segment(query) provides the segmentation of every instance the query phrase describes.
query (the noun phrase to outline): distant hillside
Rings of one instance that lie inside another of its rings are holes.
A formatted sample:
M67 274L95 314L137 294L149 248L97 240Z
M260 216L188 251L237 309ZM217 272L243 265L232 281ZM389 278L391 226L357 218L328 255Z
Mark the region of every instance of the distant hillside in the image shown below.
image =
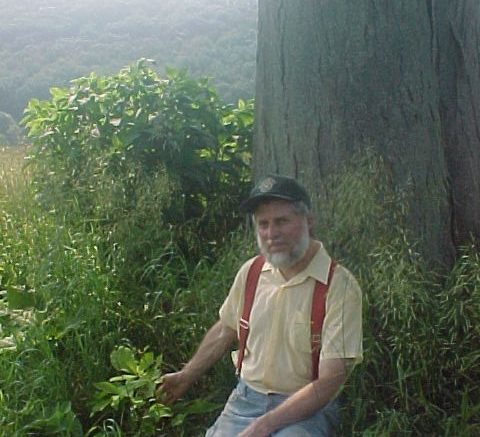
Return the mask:
M22 142L23 136L22 131L17 124L13 118L8 114L0 111L0 148L4 146L10 146L17 145Z
M193 77L207 76L215 78L213 83L226 102L232 102L240 98L253 98L255 67L257 0L101 0L24 0L16 2L9 0L0 0L0 110L12 114L18 121L28 100L33 97L49 98L48 89L53 86L66 86L70 80L94 71L100 74L109 74L142 57L156 59L159 74L164 74L164 67L186 68Z

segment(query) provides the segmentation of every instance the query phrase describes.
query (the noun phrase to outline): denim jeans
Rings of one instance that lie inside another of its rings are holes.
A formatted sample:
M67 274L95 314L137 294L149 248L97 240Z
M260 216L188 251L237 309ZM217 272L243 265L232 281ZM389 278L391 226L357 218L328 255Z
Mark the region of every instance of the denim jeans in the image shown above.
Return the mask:
M257 418L281 404L287 397L286 395L276 394L265 394L257 392L240 380L238 384L231 394L227 402L223 411L212 427L207 430L205 437L235 437L251 423ZM328 404L314 415L304 420L295 423L273 433L271 437L310 437L331 436L335 435L335 430L339 423L339 402L335 399Z

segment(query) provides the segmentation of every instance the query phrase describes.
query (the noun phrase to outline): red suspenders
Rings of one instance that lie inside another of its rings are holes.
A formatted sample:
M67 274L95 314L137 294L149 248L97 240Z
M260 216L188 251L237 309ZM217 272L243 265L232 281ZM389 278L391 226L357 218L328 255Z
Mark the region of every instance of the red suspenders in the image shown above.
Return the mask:
M311 319L311 338L312 360L312 380L318 379L318 372L319 358L321 346L321 337L323 322L325 317L326 297L333 275L337 263L332 259L330 265L327 282L326 284L316 281L312 300Z
M244 304L243 313L239 323L239 348L237 360L237 374L240 375L246 344L247 337L249 332L249 320L252 307L259 278L265 260L263 256L257 256L250 267L248 273L245 287Z
M318 379L318 371L319 357L321 345L321 334L325 312L326 294L332 279L336 264L332 259L330 266L327 284L316 281L312 300L311 321L311 338L312 360L312 380ZM237 362L237 374L240 375L249 329L249 323L250 315L260 274L265 261L264 256L257 256L253 262L248 272L246 281L244 303L243 313L239 323L239 348Z

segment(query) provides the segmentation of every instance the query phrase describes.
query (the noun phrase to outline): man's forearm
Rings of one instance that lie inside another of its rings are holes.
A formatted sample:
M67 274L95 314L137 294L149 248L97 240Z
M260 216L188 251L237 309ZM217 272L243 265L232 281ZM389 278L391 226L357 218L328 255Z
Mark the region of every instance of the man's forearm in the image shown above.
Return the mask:
M232 329L227 327L219 321L207 332L197 351L190 361L180 371L163 375L159 383L157 390L158 399L163 403L170 404L174 402L178 399L185 393L195 380L208 370L223 354L230 346L236 338L236 332Z
M186 364L182 370L183 372L187 373L192 380L196 379L204 373L219 360L222 356L230 347L236 338L236 331L222 324L221 320L216 322L206 334L196 352L190 361Z
M258 419L239 436L243 437L252 436L259 437L266 436L293 423L303 420L313 415L330 401L339 391L346 378L346 373L344 364L341 361L335 364L330 362L330 367L319 374L319 378L312 382L293 394L282 403L278 407L262 416Z
M337 393L343 381L325 381L317 380L304 387L289 398L277 408L266 414L266 419L270 426L276 430L284 427L288 425L305 419L313 415L330 401Z

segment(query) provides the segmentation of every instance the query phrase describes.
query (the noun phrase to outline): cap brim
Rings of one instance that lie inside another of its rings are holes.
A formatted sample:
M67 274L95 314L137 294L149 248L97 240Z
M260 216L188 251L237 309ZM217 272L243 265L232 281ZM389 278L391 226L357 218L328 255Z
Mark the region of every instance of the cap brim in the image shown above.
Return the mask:
M248 198L248 199L241 203L239 209L241 213L253 213L259 204L270 199L277 199L291 201L297 200L288 196L276 194L268 193L263 194L259 194L253 197Z

